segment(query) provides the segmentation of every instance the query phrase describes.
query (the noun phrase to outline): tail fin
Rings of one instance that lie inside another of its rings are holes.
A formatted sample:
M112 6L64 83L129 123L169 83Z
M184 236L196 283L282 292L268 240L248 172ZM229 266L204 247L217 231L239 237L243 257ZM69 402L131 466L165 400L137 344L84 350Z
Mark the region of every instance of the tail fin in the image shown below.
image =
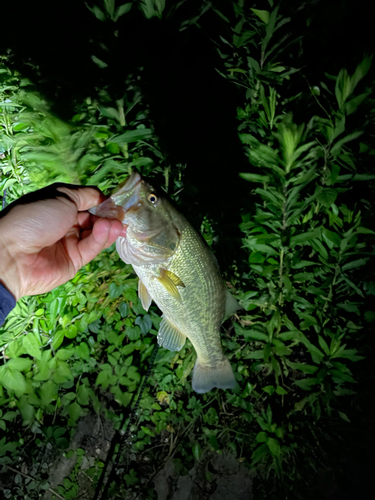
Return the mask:
M199 364L199 359L195 364L193 372L192 387L198 393L205 393L211 390L215 387L223 389L233 389L237 387L237 383L234 376L229 360L224 358L223 362L214 367L210 367Z

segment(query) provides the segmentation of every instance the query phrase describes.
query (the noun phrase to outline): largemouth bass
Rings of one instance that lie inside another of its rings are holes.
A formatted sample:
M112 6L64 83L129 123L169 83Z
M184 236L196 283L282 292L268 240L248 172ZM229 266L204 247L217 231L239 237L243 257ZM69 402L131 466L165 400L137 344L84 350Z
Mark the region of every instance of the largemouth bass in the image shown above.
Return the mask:
M229 360L224 356L220 341L220 328L224 318L232 315L239 306L226 288L220 274L216 259L202 238L161 192L146 182L137 171L133 171L128 180L113 193L106 201L90 210L92 214L102 217L119 219L126 227L126 237L119 237L116 243L116 248L123 262L132 265L139 278L138 293L143 307L147 312L153 299L163 313L157 339L160 346L173 351L180 351L188 337L195 349L197 358L193 373L192 387L197 393L204 393L216 387L224 389L235 388L236 383Z

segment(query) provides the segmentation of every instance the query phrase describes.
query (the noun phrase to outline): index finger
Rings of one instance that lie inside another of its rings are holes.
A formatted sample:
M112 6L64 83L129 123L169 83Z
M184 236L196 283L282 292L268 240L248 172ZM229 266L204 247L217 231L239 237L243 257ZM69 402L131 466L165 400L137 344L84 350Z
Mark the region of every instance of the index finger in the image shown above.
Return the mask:
M84 186L78 187L58 186L56 190L68 196L70 200L74 202L76 206L78 211L85 211L103 202L106 198L104 194L95 186Z

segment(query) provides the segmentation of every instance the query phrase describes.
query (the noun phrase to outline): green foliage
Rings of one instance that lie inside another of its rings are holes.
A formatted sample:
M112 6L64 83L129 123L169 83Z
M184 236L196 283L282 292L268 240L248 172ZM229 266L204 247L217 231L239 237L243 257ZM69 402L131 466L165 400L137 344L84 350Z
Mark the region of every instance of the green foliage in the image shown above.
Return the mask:
M354 395L357 382L357 362L363 359L363 339L369 324L375 322L371 306L375 288L373 277L366 272L373 257L374 231L368 227L366 213L371 205L375 177L370 167L374 153L368 131L374 110L361 115L361 106L373 90L366 78L372 59L366 56L350 76L344 69L330 81L302 88L290 54L301 49L301 39L286 33L293 21L272 4L270 11L251 8L242 0L233 3L235 23L205 1L198 16L181 21L181 31L197 22L210 9L225 27L215 44L224 64L217 71L239 88L244 104L237 109L239 135L249 162L249 169L241 174L256 208L243 207L241 270L229 277L244 310L234 323L225 323L224 349L230 357L241 392L215 391L201 396L192 392L190 379L196 356L188 340L180 352L159 351L126 446L127 459L121 470L127 491L145 494L156 468L172 457L179 472L186 473L198 462L202 465L209 455L229 452L254 469L261 483L267 484L267 499L280 487L292 492L299 477L312 477L311 470L316 470L325 436L322 423L351 422L349 397ZM68 450L75 427L81 418L93 412L119 430L129 413L147 367L161 319L155 305L145 312L137 296L137 279L130 266L123 264L113 246L79 271L74 279L45 295L21 299L0 330L0 428L5 434L0 441L0 465L14 468L21 453L30 455L30 463L40 463L49 443L55 450ZM128 78L123 99L114 101L105 88L78 105L69 124L58 118L28 80L3 65L0 69L0 194L10 202L25 193L56 181L98 185L106 193L119 184L133 165L146 174L163 174L166 189L177 199L183 187L182 165L171 168L159 146L146 104L137 84L142 73ZM155 0L123 3L104 1L88 7L98 21L116 23L120 16L132 14L136 7L148 18L170 16L174 8ZM81 471L97 485L104 464L101 458L89 456L89 450L78 449L76 465L55 491L66 499L77 497ZM18 474L19 492L27 491L31 499L50 486L36 471L31 488ZM309 109L320 109L298 124L293 119L294 105L305 97ZM206 217L200 222L202 234L210 246L217 240L213 222ZM101 68L108 64L92 56Z
M336 79L335 93L325 85L318 92L311 90L311 98L316 100L324 112L323 116L311 116L302 124L294 124L291 112L291 100L284 100L279 85L296 70L275 64L283 46L282 38L270 49L269 44L276 31L290 20L279 18L277 6L272 12L252 10L261 21L245 13L243 2L239 2L235 10L240 21L234 30L232 45L238 49L241 67L234 67L235 59L223 55L230 79L238 85L246 87L246 104L238 110L240 137L249 159L250 168L240 176L252 184L251 193L256 205L256 212L244 214L241 228L244 233L243 244L248 253L249 272L244 275L247 283L241 302L247 312L235 326L238 342L242 338L247 342L237 354L240 365L237 370L245 379L257 377L257 383L247 382L241 398L251 396L267 410L260 413L254 408L249 409L261 429L256 436L251 462L265 478L273 470L280 481L292 484L297 470L303 429L308 426L319 429L318 422L322 416L349 420L343 409L349 407L341 397L354 394L354 362L364 359L355 348L362 336L361 331L367 327L365 303L365 269L373 257L374 231L362 224L362 214L371 201L352 199L349 194L354 182L367 181L373 184L375 177L369 169L372 153L371 144L363 139L366 129L366 121L361 129L348 129L348 116L354 113L371 91L366 88L363 94L355 95L356 86L369 70L372 57L367 57L358 65L352 77L343 69ZM259 60L255 60L251 40L257 40L262 37ZM361 158L362 171L357 169L357 152L359 148L369 156ZM239 397L235 404L244 405Z

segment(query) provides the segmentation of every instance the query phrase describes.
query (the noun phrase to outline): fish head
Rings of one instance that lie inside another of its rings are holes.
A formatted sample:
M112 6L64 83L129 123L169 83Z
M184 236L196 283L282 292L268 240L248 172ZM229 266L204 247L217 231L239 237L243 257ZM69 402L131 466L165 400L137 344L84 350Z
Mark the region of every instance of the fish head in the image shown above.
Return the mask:
M119 238L117 248L121 257L127 263L138 265L161 262L169 258L175 253L180 241L180 233L175 224L173 215L177 212L168 201L161 191L150 184L134 169L128 179L118 187L108 199L101 204L89 210L94 215L107 218L120 220L126 226L126 238Z

